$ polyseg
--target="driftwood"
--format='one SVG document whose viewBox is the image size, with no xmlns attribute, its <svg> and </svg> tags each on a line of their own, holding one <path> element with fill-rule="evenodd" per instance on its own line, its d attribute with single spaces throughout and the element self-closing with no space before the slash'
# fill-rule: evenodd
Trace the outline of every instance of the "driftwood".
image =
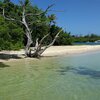
<svg viewBox="0 0 100 100">
<path fill-rule="evenodd" d="M 43 52 L 48 48 L 53 45 L 56 40 L 58 36 L 62 30 L 61 30 L 56 34 L 54 38 L 50 44 L 43 47 L 42 48 L 42 44 L 46 37 L 47 38 L 49 35 L 49 33 L 44 36 L 40 41 L 39 41 L 38 37 L 36 40 L 35 47 L 31 47 L 32 42 L 33 43 L 32 37 L 31 33 L 32 34 L 31 28 L 30 30 L 27 20 L 26 22 L 26 17 L 29 16 L 39 16 L 48 12 L 49 10 L 53 5 L 48 6 L 46 10 L 45 11 L 41 13 L 33 14 L 32 13 L 26 14 L 26 12 L 25 5 L 23 4 L 21 5 L 23 9 L 22 12 L 22 18 L 23 19 L 19 20 L 6 16 L 5 14 L 5 10 L 3 7 L 3 14 L 2 12 L 3 17 L 7 20 L 20 22 L 20 23 L 24 25 L 25 29 L 25 34 L 27 38 L 27 43 L 25 47 L 25 56 L 28 57 L 26 56 L 31 57 L 40 57 Z"/>
</svg>

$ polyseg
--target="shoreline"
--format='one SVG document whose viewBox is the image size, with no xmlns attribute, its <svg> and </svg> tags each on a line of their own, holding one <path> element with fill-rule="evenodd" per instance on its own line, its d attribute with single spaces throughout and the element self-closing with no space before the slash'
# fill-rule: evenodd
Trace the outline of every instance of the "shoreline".
<svg viewBox="0 0 100 100">
<path fill-rule="evenodd" d="M 93 52 L 100 51 L 100 45 L 81 45 L 77 46 L 76 45 L 72 46 L 52 46 L 45 51 L 41 56 L 45 57 L 49 57 L 64 56 L 68 56 L 66 55 L 70 56 L 68 55 L 80 54 L 89 52 Z M 0 51 L 0 62 L 9 61 L 15 60 L 13 61 L 20 59 L 27 59 L 23 56 L 24 54 L 24 50 L 23 49 L 19 51 Z M 33 59 L 35 58 L 30 58 Z"/>
<path fill-rule="evenodd" d="M 100 49 L 100 45 L 92 45 L 94 46 L 90 45 L 77 45 L 79 46 L 73 45 L 75 46 L 53 46 L 47 49 L 47 50 L 41 55 L 45 57 L 52 56 L 59 56 L 63 55 L 61 56 L 65 55 L 64 56 L 68 55 L 79 54 L 83 53 L 92 52 L 99 51 Z"/>
</svg>

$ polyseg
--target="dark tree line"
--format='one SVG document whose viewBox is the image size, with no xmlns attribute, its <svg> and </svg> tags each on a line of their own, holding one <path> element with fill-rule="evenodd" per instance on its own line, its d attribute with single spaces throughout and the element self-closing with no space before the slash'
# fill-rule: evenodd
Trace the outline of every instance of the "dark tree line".
<svg viewBox="0 0 100 100">
<path fill-rule="evenodd" d="M 77 36 L 73 35 L 72 38 L 73 38 L 73 42 L 94 42 L 98 40 L 100 40 L 100 36 L 92 33 L 87 35 L 82 36 L 82 35 Z"/>
</svg>

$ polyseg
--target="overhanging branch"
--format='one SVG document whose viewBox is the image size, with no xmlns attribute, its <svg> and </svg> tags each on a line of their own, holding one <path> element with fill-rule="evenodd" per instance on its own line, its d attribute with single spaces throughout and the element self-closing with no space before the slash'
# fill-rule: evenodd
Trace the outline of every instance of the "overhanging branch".
<svg viewBox="0 0 100 100">
<path fill-rule="evenodd" d="M 3 13 L 2 14 L 4 18 L 8 20 L 15 21 L 22 23 L 22 21 L 12 18 L 6 17 L 5 14 L 5 9 L 3 7 Z"/>
<path fill-rule="evenodd" d="M 40 53 L 41 54 L 48 48 L 53 45 L 56 40 L 61 32 L 62 32 L 63 29 L 61 29 L 56 35 L 53 40 L 50 44 L 44 47 L 45 48 L 41 50 Z"/>
<path fill-rule="evenodd" d="M 44 48 L 48 48 L 53 45 L 56 40 L 57 39 L 59 34 L 60 34 L 63 29 L 61 29 L 56 35 L 51 43 L 47 46 Z"/>
<path fill-rule="evenodd" d="M 49 33 L 47 34 L 41 39 L 39 44 L 41 45 L 45 38 L 49 36 Z"/>
<path fill-rule="evenodd" d="M 39 16 L 45 14 L 49 11 L 50 11 L 52 10 L 48 10 L 53 6 L 55 5 L 53 4 L 49 6 L 48 6 L 46 10 L 44 12 L 35 14 L 30 13 L 25 15 L 26 16 Z"/>
</svg>

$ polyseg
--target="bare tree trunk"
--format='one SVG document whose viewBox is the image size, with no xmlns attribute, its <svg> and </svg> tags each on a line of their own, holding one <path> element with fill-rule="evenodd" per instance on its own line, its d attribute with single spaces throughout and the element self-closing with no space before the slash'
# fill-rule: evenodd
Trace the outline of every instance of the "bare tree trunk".
<svg viewBox="0 0 100 100">
<path fill-rule="evenodd" d="M 26 21 L 25 14 L 25 6 L 21 6 L 23 7 L 22 17 L 22 21 L 14 19 L 15 18 L 9 18 L 5 16 L 5 11 L 3 7 L 3 14 L 2 14 L 5 19 L 13 21 L 17 21 L 23 24 L 26 29 L 26 33 L 25 34 L 27 38 L 27 43 L 25 49 L 25 56 L 30 56 L 31 55 L 30 48 L 31 44 L 33 43 L 31 34 L 32 32 L 29 27 Z"/>
<path fill-rule="evenodd" d="M 34 50 L 33 48 L 33 54 L 32 52 L 31 57 L 37 57 L 37 58 L 41 57 L 41 54 L 48 48 L 53 45 L 56 40 L 58 37 L 58 36 L 62 30 L 62 28 L 56 35 L 53 40 L 49 45 L 42 47 L 42 44 L 44 40 L 48 35 L 49 37 L 49 34 L 45 35 L 41 40 L 39 44 L 37 40 L 36 41 L 36 45 Z"/>
<path fill-rule="evenodd" d="M 53 40 L 50 44 L 44 47 L 44 49 L 41 49 L 40 54 L 40 55 L 48 48 L 52 46 L 59 36 L 60 32 L 61 34 L 62 28 L 56 35 Z"/>
<path fill-rule="evenodd" d="M 30 48 L 32 43 L 32 40 L 29 38 L 28 37 L 27 43 L 25 49 L 25 56 L 28 57 L 26 56 L 31 56 L 31 52 Z"/>
<path fill-rule="evenodd" d="M 27 43 L 25 49 L 25 54 L 26 58 L 28 55 L 30 57 L 31 56 L 31 52 L 30 48 L 32 43 L 33 43 L 31 33 L 33 32 L 31 31 L 30 30 L 30 29 L 26 21 L 25 14 L 25 7 L 23 7 L 22 22 L 26 29 L 26 33 L 25 34 L 27 37 Z"/>
<path fill-rule="evenodd" d="M 5 19 L 19 22 L 24 25 L 24 26 L 26 30 L 25 34 L 27 38 L 27 43 L 25 49 L 25 56 L 28 57 L 26 56 L 31 57 L 38 57 L 39 58 L 44 51 L 48 48 L 53 45 L 61 31 L 62 31 L 62 29 L 57 33 L 52 42 L 48 45 L 44 47 L 42 47 L 42 44 L 44 40 L 48 35 L 49 37 L 49 33 L 46 35 L 39 41 L 37 37 L 36 42 L 36 44 L 34 48 L 32 50 L 31 47 L 32 42 L 33 44 L 32 35 L 31 36 L 32 32 L 28 25 L 27 20 L 26 22 L 26 17 L 30 15 L 38 16 L 42 14 L 45 14 L 49 9 L 50 8 L 54 5 L 47 6 L 49 7 L 42 13 L 37 14 L 33 15 L 35 14 L 26 14 L 25 7 L 25 5 L 22 5 L 23 10 L 22 13 L 22 17 L 21 15 L 22 19 L 23 20 L 19 20 L 12 18 L 10 18 L 5 16 L 5 11 L 3 7 L 3 13 L 2 14 Z"/>
</svg>

